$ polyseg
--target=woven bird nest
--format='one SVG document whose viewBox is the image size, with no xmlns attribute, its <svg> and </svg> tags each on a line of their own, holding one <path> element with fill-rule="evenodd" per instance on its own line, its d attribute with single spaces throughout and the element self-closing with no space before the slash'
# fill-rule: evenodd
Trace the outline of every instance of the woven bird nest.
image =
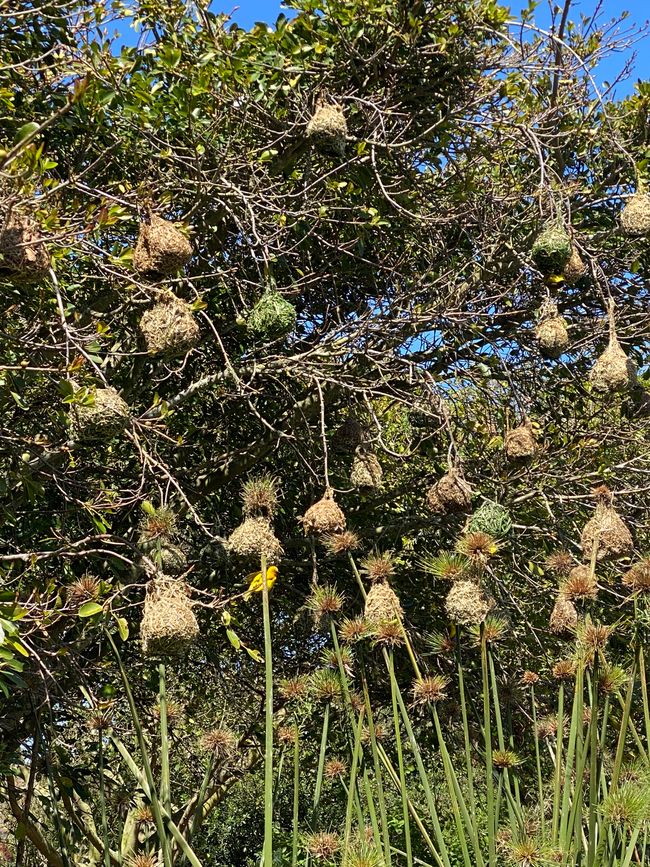
<svg viewBox="0 0 650 867">
<path fill-rule="evenodd" d="M 228 552 L 259 564 L 263 555 L 265 555 L 267 564 L 277 564 L 282 558 L 283 550 L 280 542 L 275 535 L 269 521 L 261 517 L 247 517 L 231 534 L 226 544 Z"/>
<path fill-rule="evenodd" d="M 351 471 L 350 480 L 352 485 L 358 489 L 375 489 L 381 486 L 383 473 L 382 468 L 375 453 L 366 450 L 362 448 L 357 448 L 357 452 L 354 459 Z"/>
<path fill-rule="evenodd" d="M 154 656 L 181 655 L 199 635 L 199 627 L 193 611 L 188 586 L 182 581 L 161 574 L 148 583 L 144 605 L 144 611 L 140 629 L 143 651 L 145 655 Z"/>
<path fill-rule="evenodd" d="M 559 594 L 555 602 L 550 618 L 549 627 L 552 632 L 558 635 L 575 632 L 578 620 L 577 611 L 572 601 Z"/>
<path fill-rule="evenodd" d="M 171 356 L 184 354 L 198 343 L 200 336 L 200 329 L 195 319 L 189 304 L 170 293 L 166 293 L 154 307 L 144 313 L 140 321 L 140 329 L 145 339 L 148 352 L 153 355 L 162 355 Z"/>
<path fill-rule="evenodd" d="M 650 196 L 642 192 L 638 192 L 628 200 L 621 213 L 620 218 L 621 229 L 627 236 L 638 237 L 650 234 Z"/>
<path fill-rule="evenodd" d="M 50 267 L 50 257 L 44 242 L 34 223 L 25 217 L 11 214 L 0 230 L 0 277 L 5 276 L 16 282 L 24 284 L 40 282 L 47 277 Z"/>
<path fill-rule="evenodd" d="M 354 453 L 358 446 L 362 444 L 364 436 L 364 430 L 362 426 L 355 416 L 351 415 L 343 421 L 341 425 L 337 428 L 332 437 L 332 447 L 335 451 L 343 453 Z"/>
<path fill-rule="evenodd" d="M 630 530 L 613 506 L 613 498 L 611 492 L 604 486 L 595 490 L 598 500 L 594 515 L 586 524 L 581 535 L 581 545 L 584 558 L 589 561 L 593 554 L 594 544 L 596 547 L 596 560 L 615 559 L 629 555 L 633 549 L 633 540 Z"/>
<path fill-rule="evenodd" d="M 144 275 L 166 275 L 175 273 L 189 261 L 193 252 L 191 244 L 184 234 L 172 223 L 154 214 L 148 214 L 140 225 L 139 234 L 133 255 L 133 263 L 135 270 Z"/>
<path fill-rule="evenodd" d="M 483 622 L 494 605 L 494 600 L 488 597 L 479 584 L 469 579 L 461 579 L 454 582 L 445 600 L 445 606 L 448 617 L 454 623 L 462 625 L 477 625 Z"/>
<path fill-rule="evenodd" d="M 368 592 L 365 603 L 364 617 L 371 627 L 393 620 L 403 621 L 403 609 L 396 594 L 387 582 L 377 582 L 372 584 Z"/>
<path fill-rule="evenodd" d="M 153 539 L 142 533 L 137 543 L 140 550 L 150 558 L 160 571 L 167 575 L 176 576 L 186 570 L 188 562 L 187 556 L 184 550 L 169 539 L 162 536 Z"/>
<path fill-rule="evenodd" d="M 532 246 L 531 255 L 538 269 L 545 275 L 558 275 L 562 273 L 572 254 L 572 244 L 569 236 L 562 226 L 552 225 L 543 230 L 538 236 Z"/>
<path fill-rule="evenodd" d="M 431 511 L 437 514 L 464 511 L 471 507 L 472 488 L 464 479 L 460 470 L 452 467 L 449 471 L 434 483 L 427 492 L 427 501 Z"/>
<path fill-rule="evenodd" d="M 336 504 L 332 489 L 328 488 L 325 492 L 323 498 L 310 507 L 301 519 L 305 533 L 311 533 L 319 536 L 343 532 L 346 527 L 346 518 L 340 507 Z"/>
<path fill-rule="evenodd" d="M 547 303 L 540 312 L 540 320 L 535 330 L 535 334 L 541 353 L 548 358 L 557 359 L 565 352 L 569 344 L 569 337 L 566 322 L 563 317 L 559 316 L 557 308 L 554 304 Z"/>
<path fill-rule="evenodd" d="M 333 153 L 340 156 L 344 155 L 348 132 L 347 123 L 341 107 L 335 104 L 319 104 L 307 127 L 307 137 L 320 150 L 326 153 Z"/>
<path fill-rule="evenodd" d="M 572 247 L 571 255 L 563 270 L 563 274 L 565 281 L 568 285 L 574 285 L 580 282 L 581 279 L 586 276 L 588 270 L 579 253 L 575 247 Z"/>
<path fill-rule="evenodd" d="M 294 306 L 280 295 L 277 291 L 268 289 L 261 297 L 250 312 L 247 321 L 247 329 L 255 338 L 271 340 L 286 336 L 295 328 L 297 315 Z"/>
<path fill-rule="evenodd" d="M 628 391 L 636 384 L 636 367 L 634 363 L 626 354 L 620 346 L 615 329 L 614 302 L 610 299 L 608 314 L 609 322 L 609 343 L 606 349 L 599 357 L 590 371 L 589 378 L 594 390 L 604 394 L 621 393 Z"/>
<path fill-rule="evenodd" d="M 506 455 L 510 460 L 528 460 L 533 457 L 537 449 L 537 443 L 530 423 L 527 419 L 523 424 L 508 432 L 505 438 L 504 447 Z"/>
<path fill-rule="evenodd" d="M 472 533 L 480 532 L 485 533 L 495 539 L 499 539 L 505 537 L 510 531 L 512 527 L 512 519 L 510 513 L 504 506 L 492 501 L 487 501 L 470 517 L 467 528 L 467 532 Z"/>
<path fill-rule="evenodd" d="M 123 431 L 129 422 L 130 414 L 129 406 L 113 387 L 97 388 L 92 393 L 94 403 L 88 405 L 74 404 L 70 408 L 71 428 L 73 438 L 82 441 L 110 439 Z"/>
</svg>

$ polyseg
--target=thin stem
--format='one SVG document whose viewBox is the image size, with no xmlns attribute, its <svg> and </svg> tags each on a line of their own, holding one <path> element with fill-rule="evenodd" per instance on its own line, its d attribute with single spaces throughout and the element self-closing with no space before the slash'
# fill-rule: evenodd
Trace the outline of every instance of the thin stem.
<svg viewBox="0 0 650 867">
<path fill-rule="evenodd" d="M 265 659 L 265 771 L 264 837 L 263 862 L 264 867 L 273 867 L 273 668 L 269 598 L 269 590 L 267 580 L 267 570 L 266 555 L 262 554 L 261 558 L 263 615 L 264 627 Z"/>
<path fill-rule="evenodd" d="M 161 751 L 161 776 L 160 799 L 167 812 L 171 813 L 170 769 L 169 760 L 168 733 L 168 726 L 167 703 L 165 673 L 165 665 L 161 663 L 159 666 L 159 701 L 160 723 Z"/>
<path fill-rule="evenodd" d="M 392 648 L 389 652 L 389 669 L 391 685 L 391 697 L 396 749 L 398 761 L 400 791 L 402 802 L 402 806 L 407 867 L 412 867 L 413 861 L 411 847 L 408 798 L 406 785 L 402 746 L 401 731 L 396 694 L 395 690 L 394 661 Z"/>
<path fill-rule="evenodd" d="M 487 647 L 485 636 L 484 624 L 481 624 L 481 653 L 484 729 L 486 775 L 487 793 L 486 800 L 489 859 L 489 867 L 496 867 L 496 832 L 494 806 L 494 790 L 491 732 L 490 700 L 488 674 Z"/>
<path fill-rule="evenodd" d="M 298 856 L 299 803 L 299 790 L 300 774 L 299 751 L 299 729 L 297 721 L 294 721 L 294 738 L 293 761 L 293 812 L 292 835 L 292 867 L 296 867 Z"/>
<path fill-rule="evenodd" d="M 318 764 L 317 776 L 313 802 L 313 821 L 316 822 L 321 793 L 328 735 L 330 710 L 330 702 L 326 702 L 323 720 L 321 740 Z"/>
</svg>

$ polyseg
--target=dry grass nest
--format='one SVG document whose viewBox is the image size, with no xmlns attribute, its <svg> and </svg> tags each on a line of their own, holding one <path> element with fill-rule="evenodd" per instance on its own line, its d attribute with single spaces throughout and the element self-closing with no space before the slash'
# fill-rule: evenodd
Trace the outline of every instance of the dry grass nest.
<svg viewBox="0 0 650 867">
<path fill-rule="evenodd" d="M 149 582 L 144 604 L 144 611 L 140 629 L 143 651 L 147 655 L 156 656 L 181 655 L 199 634 L 198 622 L 193 614 L 188 585 L 177 579 L 161 575 Z"/>
<path fill-rule="evenodd" d="M 574 246 L 570 257 L 563 270 L 563 274 L 565 281 L 568 285 L 574 285 L 580 282 L 581 279 L 586 276 L 588 270 L 580 255 Z"/>
<path fill-rule="evenodd" d="M 133 263 L 135 270 L 144 275 L 166 275 L 175 273 L 189 261 L 193 252 L 191 243 L 181 231 L 172 223 L 152 213 L 141 223 L 138 237 L 133 256 Z"/>
<path fill-rule="evenodd" d="M 461 579 L 454 582 L 445 601 L 445 606 L 448 617 L 454 623 L 462 625 L 477 625 L 483 622 L 494 605 L 494 600 L 488 596 L 477 582 L 469 579 Z"/>
<path fill-rule="evenodd" d="M 346 519 L 344 513 L 334 500 L 334 495 L 332 489 L 327 489 L 322 499 L 312 505 L 301 519 L 305 533 L 311 533 L 319 536 L 340 533 L 346 528 Z"/>
<path fill-rule="evenodd" d="M 535 334 L 541 353 L 548 358 L 557 359 L 565 352 L 569 344 L 569 337 L 566 322 L 563 317 L 559 316 L 556 305 L 547 305 L 535 330 Z"/>
<path fill-rule="evenodd" d="M 505 440 L 504 447 L 506 455 L 510 460 L 529 460 L 534 456 L 537 449 L 537 443 L 530 423 L 528 421 L 507 433 Z"/>
<path fill-rule="evenodd" d="M 650 234 L 650 197 L 647 193 L 638 192 L 628 200 L 621 213 L 620 218 L 620 222 L 622 230 L 627 236 L 638 237 Z"/>
<path fill-rule="evenodd" d="M 559 594 L 555 602 L 550 618 L 549 627 L 552 632 L 558 635 L 575 632 L 578 620 L 576 608 L 572 601 Z"/>
<path fill-rule="evenodd" d="M 375 453 L 359 448 L 353 461 L 350 478 L 351 484 L 358 489 L 375 489 L 381 486 L 383 473 L 382 468 Z"/>
<path fill-rule="evenodd" d="M 0 230 L 0 276 L 5 275 L 17 282 L 25 284 L 39 282 L 47 277 L 50 266 L 50 257 L 45 244 L 35 225 L 29 218 L 12 214 L 6 220 Z"/>
<path fill-rule="evenodd" d="M 318 149 L 324 152 L 344 155 L 346 141 L 348 133 L 347 123 L 342 108 L 334 103 L 333 104 L 319 105 L 309 122 L 306 130 L 308 139 L 315 144 Z"/>
<path fill-rule="evenodd" d="M 231 534 L 227 542 L 226 547 L 229 553 L 234 554 L 246 559 L 254 560 L 258 566 L 262 555 L 266 557 L 267 563 L 276 564 L 282 559 L 283 549 L 280 542 L 275 535 L 269 521 L 262 517 L 247 517 Z"/>
<path fill-rule="evenodd" d="M 130 414 L 129 406 L 113 387 L 96 388 L 93 394 L 93 403 L 88 405 L 73 404 L 70 411 L 71 419 L 71 429 L 73 437 L 81 441 L 87 441 L 109 439 L 123 431 L 129 422 Z"/>
<path fill-rule="evenodd" d="M 398 597 L 387 582 L 377 582 L 371 586 L 366 598 L 364 616 L 368 624 L 372 627 L 395 620 L 401 621 L 403 617 L 403 610 Z"/>
<path fill-rule="evenodd" d="M 581 545 L 584 558 L 589 561 L 592 556 L 593 546 L 596 545 L 596 560 L 616 559 L 629 555 L 633 549 L 633 540 L 630 530 L 618 513 L 610 503 L 604 502 L 599 502 L 596 507 L 595 514 L 586 524 L 581 535 Z"/>
<path fill-rule="evenodd" d="M 355 416 L 348 416 L 336 430 L 332 437 L 332 447 L 335 451 L 343 453 L 354 453 L 359 445 L 363 443 L 364 429 Z"/>
<path fill-rule="evenodd" d="M 621 347 L 615 334 L 610 337 L 609 345 L 599 357 L 590 371 L 589 378 L 594 390 L 606 394 L 627 392 L 636 384 L 636 367 L 634 363 L 626 354 Z"/>
<path fill-rule="evenodd" d="M 152 355 L 164 355 L 171 356 L 184 354 L 198 344 L 200 337 L 200 329 L 189 304 L 169 293 L 143 314 L 140 321 L 140 329 L 144 337 L 148 352 Z"/>
<path fill-rule="evenodd" d="M 472 489 L 457 468 L 452 468 L 431 486 L 427 493 L 427 501 L 431 511 L 437 514 L 443 513 L 465 511 L 471 507 Z"/>
</svg>

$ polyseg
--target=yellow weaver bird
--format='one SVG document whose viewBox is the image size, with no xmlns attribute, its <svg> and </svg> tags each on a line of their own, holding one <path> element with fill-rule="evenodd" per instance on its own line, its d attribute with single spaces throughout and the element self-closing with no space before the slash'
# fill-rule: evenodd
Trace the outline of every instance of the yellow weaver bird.
<svg viewBox="0 0 650 867">
<path fill-rule="evenodd" d="M 261 593 L 263 590 L 263 580 L 261 571 L 256 573 L 252 573 L 245 578 L 250 581 L 248 589 L 244 595 L 244 600 L 248 601 L 254 593 Z M 278 576 L 278 568 L 275 566 L 268 566 L 266 573 L 266 581 L 268 590 L 271 590 Z"/>
</svg>

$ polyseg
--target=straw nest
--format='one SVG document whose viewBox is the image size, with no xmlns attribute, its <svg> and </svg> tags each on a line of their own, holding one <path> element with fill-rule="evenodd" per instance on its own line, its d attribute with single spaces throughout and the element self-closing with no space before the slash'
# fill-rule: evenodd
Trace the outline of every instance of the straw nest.
<svg viewBox="0 0 650 867">
<path fill-rule="evenodd" d="M 16 282 L 25 283 L 38 283 L 47 277 L 50 266 L 50 258 L 45 244 L 34 223 L 25 216 L 10 215 L 0 230 L 0 276 L 5 275 Z"/>
<path fill-rule="evenodd" d="M 169 292 L 152 308 L 144 313 L 140 321 L 140 328 L 145 340 L 148 352 L 153 355 L 165 355 L 170 356 L 184 354 L 198 344 L 200 336 L 200 330 L 189 304 Z"/>
<path fill-rule="evenodd" d="M 576 285 L 582 278 L 586 276 L 588 270 L 576 248 L 572 247 L 571 255 L 564 267 L 563 274 L 565 281 L 569 285 Z"/>
<path fill-rule="evenodd" d="M 295 328 L 297 315 L 294 306 L 274 290 L 266 290 L 250 312 L 247 321 L 247 329 L 255 337 L 259 339 L 276 339 L 286 336 Z"/>
<path fill-rule="evenodd" d="M 471 507 L 472 489 L 464 479 L 460 471 L 456 468 L 451 468 L 448 472 L 435 482 L 429 489 L 427 493 L 427 501 L 431 511 L 437 514 L 444 513 L 464 511 Z"/>
<path fill-rule="evenodd" d="M 526 421 L 521 425 L 507 433 L 504 445 L 505 452 L 507 457 L 512 460 L 527 460 L 533 457 L 537 449 L 537 443 L 530 422 Z"/>
<path fill-rule="evenodd" d="M 129 422 L 130 414 L 129 406 L 113 387 L 95 389 L 93 395 L 93 403 L 89 405 L 73 404 L 70 411 L 71 419 L 71 429 L 73 437 L 81 441 L 88 441 L 98 439 L 110 439 L 123 431 Z"/>
<path fill-rule="evenodd" d="M 572 254 L 572 245 L 570 237 L 564 229 L 558 225 L 546 227 L 539 235 L 534 242 L 531 252 L 532 258 L 539 270 L 544 274 L 562 274 L 564 269 Z"/>
<path fill-rule="evenodd" d="M 138 237 L 133 256 L 133 263 L 135 270 L 144 275 L 166 275 L 175 273 L 189 261 L 192 255 L 192 245 L 182 232 L 170 222 L 152 213 L 141 223 Z"/>
<path fill-rule="evenodd" d="M 574 633 L 576 628 L 578 620 L 577 611 L 572 601 L 559 594 L 555 602 L 550 618 L 549 625 L 550 630 L 555 634 Z"/>
<path fill-rule="evenodd" d="M 454 582 L 445 600 L 445 606 L 448 617 L 454 623 L 462 625 L 477 625 L 483 622 L 494 605 L 494 600 L 488 597 L 479 584 L 469 579 L 461 579 Z"/>
<path fill-rule="evenodd" d="M 180 580 L 161 575 L 149 582 L 144 604 L 144 611 L 140 629 L 143 651 L 145 655 L 156 656 L 181 655 L 199 635 L 199 627 L 193 611 L 188 586 Z"/>
<path fill-rule="evenodd" d="M 634 237 L 642 236 L 650 234 L 650 196 L 645 193 L 638 192 L 628 200 L 621 213 L 620 218 L 620 222 L 622 230 L 626 235 Z"/>
<path fill-rule="evenodd" d="M 344 155 L 346 141 L 348 133 L 347 123 L 341 107 L 334 104 L 318 105 L 307 126 L 307 137 L 320 150 L 327 153 L 334 153 L 338 155 Z"/>
<path fill-rule="evenodd" d="M 609 309 L 609 343 L 606 349 L 599 357 L 590 371 L 589 378 L 594 390 L 604 394 L 621 393 L 628 391 L 636 385 L 636 367 L 634 363 L 626 354 L 620 346 L 615 329 L 614 310 L 614 303 L 610 300 Z"/>
<path fill-rule="evenodd" d="M 487 501 L 473 514 L 469 520 L 467 528 L 467 532 L 472 533 L 478 532 L 487 534 L 496 540 L 505 537 L 510 531 L 512 527 L 512 519 L 508 509 L 498 503 L 491 501 Z"/>
<path fill-rule="evenodd" d="M 227 542 L 226 547 L 229 553 L 259 562 L 264 554 L 268 564 L 277 564 L 282 558 L 283 550 L 280 542 L 275 535 L 269 521 L 261 517 L 247 517 L 231 534 Z"/>
<path fill-rule="evenodd" d="M 630 530 L 612 505 L 605 502 L 599 502 L 596 506 L 595 514 L 586 524 L 581 535 L 581 544 L 583 555 L 586 560 L 591 560 L 594 545 L 596 545 L 596 560 L 615 559 L 629 555 L 633 549 L 633 540 Z"/>
<path fill-rule="evenodd" d="M 376 582 L 370 588 L 366 598 L 364 616 L 371 627 L 393 620 L 403 620 L 403 609 L 396 594 L 387 582 Z"/>
<path fill-rule="evenodd" d="M 362 444 L 364 435 L 364 431 L 362 426 L 355 416 L 348 416 L 336 430 L 332 437 L 332 448 L 336 451 L 342 453 L 354 453 L 358 446 Z"/>
<path fill-rule="evenodd" d="M 346 527 L 346 519 L 342 510 L 335 502 L 332 489 L 328 488 L 322 499 L 312 505 L 301 519 L 305 532 L 317 535 L 326 535 L 342 532 Z"/>
<path fill-rule="evenodd" d="M 352 466 L 350 478 L 351 483 L 355 488 L 360 489 L 366 488 L 371 489 L 379 488 L 382 482 L 383 470 L 375 453 L 358 448 Z"/>
<path fill-rule="evenodd" d="M 566 322 L 563 317 L 559 316 L 557 308 L 554 304 L 547 304 L 542 310 L 540 320 L 535 330 L 535 334 L 541 353 L 548 358 L 557 359 L 565 352 L 569 344 L 569 337 Z"/>
</svg>

